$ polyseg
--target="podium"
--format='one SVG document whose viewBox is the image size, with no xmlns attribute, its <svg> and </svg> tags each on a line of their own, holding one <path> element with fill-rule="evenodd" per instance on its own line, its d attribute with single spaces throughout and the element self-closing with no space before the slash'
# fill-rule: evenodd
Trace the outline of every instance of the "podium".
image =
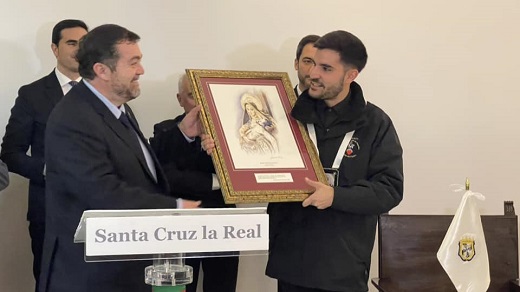
<svg viewBox="0 0 520 292">
<path fill-rule="evenodd" d="M 209 257 L 257 255 L 266 255 L 268 250 L 269 227 L 266 207 L 256 208 L 177 209 L 117 210 L 91 210 L 83 212 L 74 237 L 74 243 L 85 243 L 85 262 L 142 260 L 153 260 L 153 265 L 147 267 L 144 272 L 144 281 L 153 287 L 154 292 L 167 292 L 185 291 L 185 285 L 191 283 L 193 278 L 193 268 L 184 264 L 184 259 L 192 257 Z"/>
</svg>

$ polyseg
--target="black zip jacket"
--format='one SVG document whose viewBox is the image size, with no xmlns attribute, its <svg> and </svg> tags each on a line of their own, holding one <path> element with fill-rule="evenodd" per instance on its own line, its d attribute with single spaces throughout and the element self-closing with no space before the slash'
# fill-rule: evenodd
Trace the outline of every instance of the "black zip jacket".
<svg viewBox="0 0 520 292">
<path fill-rule="evenodd" d="M 354 81 L 351 85 L 349 96 L 330 110 L 323 101 L 311 98 L 306 90 L 297 100 L 291 114 L 296 119 L 304 124 L 313 123 L 315 126 L 320 159 L 324 167 L 331 167 L 345 133 L 356 130 L 344 154 L 339 170 L 339 184 L 334 189 L 333 205 L 323 211 L 311 206 L 303 208 L 300 203 L 272 203 L 267 207 L 270 218 L 270 254 L 265 274 L 269 276 L 295 285 L 332 291 L 367 291 L 371 254 L 374 243 L 378 215 L 389 211 L 400 203 L 403 196 L 403 172 L 402 149 L 395 129 L 390 118 L 378 107 L 370 103 L 366 103 L 360 86 Z M 325 111 L 335 111 L 338 116 L 334 119 L 325 122 L 323 118 Z"/>
</svg>

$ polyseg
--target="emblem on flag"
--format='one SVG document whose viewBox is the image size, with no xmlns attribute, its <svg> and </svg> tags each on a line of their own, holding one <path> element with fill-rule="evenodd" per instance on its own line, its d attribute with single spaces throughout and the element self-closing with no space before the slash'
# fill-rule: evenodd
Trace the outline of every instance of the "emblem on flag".
<svg viewBox="0 0 520 292">
<path fill-rule="evenodd" d="M 474 237 L 464 235 L 459 241 L 458 246 L 459 244 L 459 249 L 458 254 L 460 258 L 464 261 L 470 261 L 474 258 L 475 254 L 475 242 Z"/>
</svg>

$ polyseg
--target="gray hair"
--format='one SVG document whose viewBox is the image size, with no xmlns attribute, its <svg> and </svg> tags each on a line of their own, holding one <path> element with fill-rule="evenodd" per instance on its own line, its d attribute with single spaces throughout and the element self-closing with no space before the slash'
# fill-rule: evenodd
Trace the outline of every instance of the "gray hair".
<svg viewBox="0 0 520 292">
<path fill-rule="evenodd" d="M 178 93 L 181 93 L 182 89 L 183 82 L 184 82 L 186 78 L 187 80 L 187 75 L 185 73 L 183 74 L 179 77 L 178 84 Z"/>
</svg>

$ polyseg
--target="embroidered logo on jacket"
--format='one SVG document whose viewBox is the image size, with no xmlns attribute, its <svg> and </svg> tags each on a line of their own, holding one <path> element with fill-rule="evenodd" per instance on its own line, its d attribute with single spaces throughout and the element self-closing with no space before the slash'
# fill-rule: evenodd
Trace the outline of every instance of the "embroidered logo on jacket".
<svg viewBox="0 0 520 292">
<path fill-rule="evenodd" d="M 350 141 L 344 154 L 345 157 L 349 158 L 353 158 L 357 156 L 357 152 L 360 150 L 360 146 L 358 140 L 358 138 L 352 138 Z"/>
</svg>

